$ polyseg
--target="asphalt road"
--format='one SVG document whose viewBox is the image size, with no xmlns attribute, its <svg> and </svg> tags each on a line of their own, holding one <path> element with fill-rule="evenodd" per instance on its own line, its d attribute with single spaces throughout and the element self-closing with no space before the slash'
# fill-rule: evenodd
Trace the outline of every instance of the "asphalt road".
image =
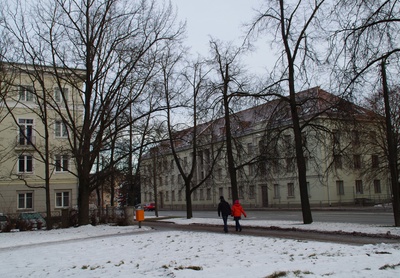
<svg viewBox="0 0 400 278">
<path fill-rule="evenodd" d="M 359 208 L 348 208 L 346 209 L 335 209 L 313 210 L 312 211 L 313 222 L 330 222 L 364 224 L 374 224 L 386 226 L 394 226 L 394 219 L 393 212 L 389 209 Z M 302 212 L 299 210 L 273 210 L 267 209 L 265 210 L 245 210 L 248 216 L 247 219 L 252 220 L 280 220 L 297 221 L 302 222 Z M 193 217 L 198 218 L 218 218 L 217 211 L 193 211 Z M 186 217 L 186 211 L 164 211 L 162 210 L 158 212 L 159 216 L 173 216 Z M 155 212 L 146 212 L 146 215 L 153 215 Z"/>
</svg>

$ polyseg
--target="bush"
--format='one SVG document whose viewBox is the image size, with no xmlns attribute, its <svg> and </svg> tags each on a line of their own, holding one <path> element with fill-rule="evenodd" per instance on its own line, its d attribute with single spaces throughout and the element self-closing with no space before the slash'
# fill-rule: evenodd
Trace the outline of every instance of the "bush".
<svg viewBox="0 0 400 278">
<path fill-rule="evenodd" d="M 11 230 L 15 229 L 15 223 L 8 222 L 2 229 L 1 232 L 11 232 Z"/>
<path fill-rule="evenodd" d="M 32 231 L 33 229 L 33 223 L 29 222 L 29 221 L 28 221 L 21 220 L 17 221 L 17 226 L 16 224 L 17 229 L 19 229 L 21 231 Z"/>
</svg>

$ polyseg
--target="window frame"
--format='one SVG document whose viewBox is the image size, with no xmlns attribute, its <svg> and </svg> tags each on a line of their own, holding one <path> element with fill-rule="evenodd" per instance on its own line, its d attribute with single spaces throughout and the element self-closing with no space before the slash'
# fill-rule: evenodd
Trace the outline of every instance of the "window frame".
<svg viewBox="0 0 400 278">
<path fill-rule="evenodd" d="M 32 145 L 34 141 L 34 119 L 30 118 L 19 118 L 18 121 L 18 144 L 21 146 L 25 146 Z"/>
<path fill-rule="evenodd" d="M 55 208 L 67 208 L 71 207 L 71 191 L 69 190 L 58 190 L 56 191 L 55 192 Z M 67 197 L 68 199 L 68 205 L 65 205 L 65 198 Z M 61 205 L 58 204 L 59 199 L 61 201 Z M 57 196 L 60 194 L 61 194 L 61 196 Z M 67 194 L 68 196 L 64 196 Z"/>
<path fill-rule="evenodd" d="M 65 103 L 64 100 L 65 99 L 68 103 L 69 97 L 69 92 L 68 88 L 61 88 L 56 87 L 55 89 L 54 87 L 54 93 L 53 95 L 55 104 L 56 103 L 61 104 Z M 64 98 L 63 97 L 64 94 Z"/>
<path fill-rule="evenodd" d="M 19 94 L 19 101 L 22 102 L 34 102 L 34 86 L 28 85 L 20 85 Z"/>
<path fill-rule="evenodd" d="M 381 182 L 379 179 L 375 179 L 373 182 L 374 186 L 374 193 L 376 194 L 380 194 L 382 193 Z"/>
<path fill-rule="evenodd" d="M 295 196 L 295 192 L 294 183 L 290 182 L 292 183 L 287 183 L 287 197 L 290 198 L 294 198 Z"/>
<path fill-rule="evenodd" d="M 32 191 L 20 191 L 22 192 L 17 192 L 17 210 L 33 210 L 34 204 L 34 192 Z M 23 194 L 23 206 L 20 206 L 21 202 L 21 198 L 20 198 Z M 30 208 L 28 205 L 30 202 Z M 30 195 L 28 199 L 28 194 Z"/>
<path fill-rule="evenodd" d="M 34 171 L 34 159 L 32 154 L 20 154 L 18 157 L 17 172 L 23 174 L 32 174 Z M 22 170 L 21 172 L 21 165 L 23 169 Z M 29 167 L 31 169 L 28 169 L 28 165 Z M 23 164 L 20 163 L 24 162 L 23 163 Z M 22 158 L 24 159 L 21 159 Z"/>
<path fill-rule="evenodd" d="M 343 196 L 345 195 L 344 186 L 344 181 L 342 180 L 338 180 L 337 179 L 336 184 L 337 195 Z"/>
<path fill-rule="evenodd" d="M 278 184 L 273 184 L 274 192 L 274 199 L 279 199 L 281 198 L 280 189 L 280 185 Z"/>
<path fill-rule="evenodd" d="M 54 130 L 55 138 L 68 138 L 68 128 L 66 124 L 61 120 L 56 120 L 54 123 Z"/>
<path fill-rule="evenodd" d="M 56 155 L 54 159 L 55 163 L 55 172 L 58 173 L 62 173 L 69 172 L 70 168 L 70 156 L 68 155 Z"/>
<path fill-rule="evenodd" d="M 360 195 L 364 194 L 363 189 L 363 184 L 362 180 L 355 180 L 355 187 L 356 195 Z"/>
</svg>

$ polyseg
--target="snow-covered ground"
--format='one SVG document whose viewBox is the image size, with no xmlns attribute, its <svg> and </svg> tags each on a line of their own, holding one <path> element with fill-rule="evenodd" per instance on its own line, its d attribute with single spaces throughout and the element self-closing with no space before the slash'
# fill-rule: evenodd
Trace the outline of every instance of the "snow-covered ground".
<svg viewBox="0 0 400 278">
<path fill-rule="evenodd" d="M 120 227 L 102 225 L 46 231 L 0 233 L 0 277 L 168 277 L 328 277 L 400 277 L 400 244 L 386 244 L 355 246 L 351 245 L 247 236 L 243 233 L 232 232 L 227 234 L 177 231 L 155 231 L 143 225 L 140 229 L 136 226 Z M 285 228 L 291 227 L 316 230 L 370 233 L 400 235 L 400 228 L 365 225 L 353 225 L 337 223 L 314 223 L 310 225 L 303 225 L 297 222 L 281 221 L 260 221 L 243 219 L 242 224 L 244 229 L 248 226 L 273 226 Z M 222 219 L 198 218 L 189 219 L 173 219 L 178 224 L 202 223 L 207 224 L 220 224 L 222 232 Z"/>
</svg>

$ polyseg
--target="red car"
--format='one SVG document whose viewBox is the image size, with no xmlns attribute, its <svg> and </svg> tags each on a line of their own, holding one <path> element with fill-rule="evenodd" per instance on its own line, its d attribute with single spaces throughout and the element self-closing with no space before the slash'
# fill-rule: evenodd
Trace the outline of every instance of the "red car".
<svg viewBox="0 0 400 278">
<path fill-rule="evenodd" d="M 154 211 L 155 209 L 155 203 L 149 203 L 145 204 L 143 208 L 144 208 L 145 211 Z"/>
</svg>

